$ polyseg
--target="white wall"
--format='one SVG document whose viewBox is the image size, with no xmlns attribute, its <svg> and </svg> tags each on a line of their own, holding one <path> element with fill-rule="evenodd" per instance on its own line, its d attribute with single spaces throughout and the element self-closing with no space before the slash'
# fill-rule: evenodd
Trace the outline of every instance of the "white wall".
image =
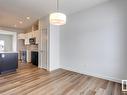
<svg viewBox="0 0 127 95">
<path fill-rule="evenodd" d="M 127 27 L 127 0 L 113 0 L 113 1 L 100 5 L 97 6 L 78 13 L 73 14 L 69 16 L 68 17 L 67 24 L 61 27 L 60 34 L 60 60 L 61 66 L 62 68 L 74 71 L 81 73 L 90 75 L 119 82 L 123 79 L 127 79 Z"/>
<path fill-rule="evenodd" d="M 13 28 L 7 27 L 0 27 L 0 30 L 8 31 L 13 32 L 17 33 L 15 34 L 26 32 L 24 30 L 20 29 Z M 24 48 L 25 48 L 24 41 L 22 40 L 17 40 L 17 38 L 16 38 L 12 40 L 16 40 L 17 44 L 16 42 L 17 46 L 17 50 L 15 51 L 18 51 Z M 4 32 L 3 31 L 3 33 L 4 33 Z"/>
<path fill-rule="evenodd" d="M 59 64 L 60 59 L 59 61 L 60 57 L 58 56 L 60 56 L 59 53 L 59 27 L 57 26 L 50 25 L 50 39 L 49 37 L 50 41 L 50 61 L 49 59 L 50 63 L 50 69 L 51 71 L 56 69 L 60 68 L 60 62 Z"/>
<path fill-rule="evenodd" d="M 17 32 L 13 32 L 4 30 L 0 30 L 0 34 L 7 35 L 12 35 L 12 50 L 13 52 L 17 52 Z"/>
<path fill-rule="evenodd" d="M 20 29 L 13 28 L 9 27 L 1 27 L 0 25 L 0 30 L 11 31 L 12 32 L 16 32 L 17 34 L 22 32 L 26 32 L 24 30 Z"/>
<path fill-rule="evenodd" d="M 2 30 L 14 32 L 18 33 L 25 32 L 24 30 L 20 29 L 13 28 L 9 27 L 1 27 L 0 25 L 0 30 Z"/>
<path fill-rule="evenodd" d="M 0 34 L 0 40 L 3 40 L 5 42 L 4 45 L 5 43 L 4 48 L 4 52 L 13 51 L 13 36 L 12 35 L 8 35 Z"/>
</svg>

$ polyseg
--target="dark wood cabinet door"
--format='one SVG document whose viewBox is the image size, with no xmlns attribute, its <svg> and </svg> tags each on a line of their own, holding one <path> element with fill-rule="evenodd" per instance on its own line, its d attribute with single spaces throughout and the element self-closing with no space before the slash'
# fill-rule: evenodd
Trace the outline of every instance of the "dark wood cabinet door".
<svg viewBox="0 0 127 95">
<path fill-rule="evenodd" d="M 18 67 L 18 54 L 16 53 L 3 53 L 5 54 L 0 54 L 0 72 L 2 72 L 15 69 Z"/>
</svg>

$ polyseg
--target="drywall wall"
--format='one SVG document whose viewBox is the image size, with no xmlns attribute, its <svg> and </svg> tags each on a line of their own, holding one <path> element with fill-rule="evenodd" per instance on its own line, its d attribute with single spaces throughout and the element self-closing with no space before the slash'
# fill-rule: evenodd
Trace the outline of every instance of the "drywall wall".
<svg viewBox="0 0 127 95">
<path fill-rule="evenodd" d="M 26 32 L 23 30 L 9 27 L 0 27 L 1 32 L 2 31 L 8 31 L 16 33 L 16 35 L 20 33 Z M 17 47 L 16 51 L 18 51 L 22 49 L 23 48 L 25 48 L 24 41 L 23 40 L 17 40 L 17 37 L 16 39 L 13 39 L 18 41 L 16 41 Z M 4 33 L 6 32 L 2 32 Z"/>
<path fill-rule="evenodd" d="M 126 70 L 127 64 L 127 36 L 127 10 L 127 0 L 113 0 L 111 1 L 106 3 L 74 14 L 68 16 L 67 23 L 67 24 L 61 27 L 60 32 L 60 60 L 61 66 L 62 68 L 74 71 L 81 73 L 90 75 L 119 82 L 123 79 L 127 79 L 127 68 Z"/>
<path fill-rule="evenodd" d="M 8 27 L 0 27 L 0 30 L 10 31 L 12 32 L 21 33 L 25 31 L 23 30 L 14 28 Z"/>
<path fill-rule="evenodd" d="M 50 63 L 50 69 L 51 71 L 56 69 L 60 68 L 60 65 L 59 58 L 60 60 L 59 55 L 60 57 L 59 52 L 60 54 L 59 49 L 59 45 L 60 47 L 59 40 L 59 26 L 50 25 L 50 38 L 49 36 L 50 42 L 50 51 L 49 49 L 50 53 L 50 61 L 49 59 Z"/>
<path fill-rule="evenodd" d="M 5 52 L 12 51 L 13 51 L 13 36 L 12 35 L 8 35 L 0 34 L 0 40 L 3 40 L 4 42 L 4 50 Z"/>
<path fill-rule="evenodd" d="M 12 43 L 12 47 L 11 51 L 15 52 L 17 52 L 17 33 L 15 32 L 8 31 L 4 30 L 0 30 L 0 34 L 3 35 L 1 34 L 6 35 L 12 35 L 12 41 L 11 39 Z M 11 50 L 4 50 L 6 51 L 10 51 Z M 8 46 L 8 48 L 9 48 L 9 47 Z"/>
</svg>

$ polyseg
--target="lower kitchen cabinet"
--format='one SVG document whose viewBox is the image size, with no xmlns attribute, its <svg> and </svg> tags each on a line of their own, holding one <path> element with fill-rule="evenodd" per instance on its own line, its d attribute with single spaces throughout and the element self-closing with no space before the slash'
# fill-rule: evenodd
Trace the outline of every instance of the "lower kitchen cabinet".
<svg viewBox="0 0 127 95">
<path fill-rule="evenodd" d="M 38 52 L 34 51 L 32 51 L 31 54 L 31 63 L 34 65 L 38 66 Z"/>
<path fill-rule="evenodd" d="M 16 70 L 18 67 L 18 53 L 0 53 L 0 73 L 8 72 L 12 71 L 16 71 Z"/>
</svg>

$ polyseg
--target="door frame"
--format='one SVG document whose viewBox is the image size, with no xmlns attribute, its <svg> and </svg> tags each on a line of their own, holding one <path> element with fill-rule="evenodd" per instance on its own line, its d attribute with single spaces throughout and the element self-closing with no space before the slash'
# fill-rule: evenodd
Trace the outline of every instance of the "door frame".
<svg viewBox="0 0 127 95">
<path fill-rule="evenodd" d="M 38 59 L 39 59 L 38 63 L 39 61 L 38 68 L 42 68 L 48 71 L 50 71 L 49 56 L 50 58 L 49 53 L 49 41 L 50 41 L 49 37 L 50 39 L 49 35 L 50 37 L 49 28 L 42 28 L 44 29 L 40 29 L 39 34 L 40 32 L 39 38 L 40 38 L 38 46 L 38 52 L 39 56 Z M 41 49 L 42 43 L 42 32 L 45 31 L 47 32 L 47 42 L 46 47 L 47 45 L 46 54 L 47 52 L 46 57 L 46 58 L 47 63 L 46 61 L 47 64 L 45 69 L 42 65 L 42 62 L 40 56 L 41 58 L 40 53 L 41 52 L 42 54 L 43 50 Z"/>
</svg>

